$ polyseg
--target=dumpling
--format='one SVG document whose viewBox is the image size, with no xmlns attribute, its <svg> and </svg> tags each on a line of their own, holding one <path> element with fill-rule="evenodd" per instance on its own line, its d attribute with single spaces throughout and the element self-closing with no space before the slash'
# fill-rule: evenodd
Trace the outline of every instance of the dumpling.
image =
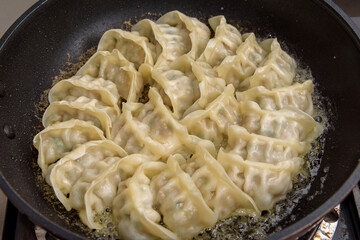
<svg viewBox="0 0 360 240">
<path fill-rule="evenodd" d="M 218 162 L 222 165 L 232 181 L 246 193 L 250 195 L 254 200 L 258 209 L 261 210 L 269 210 L 273 207 L 275 203 L 286 198 L 286 194 L 292 189 L 292 178 L 298 173 L 303 162 L 303 159 L 299 158 L 291 159 L 274 164 L 245 160 L 239 155 L 223 152 L 225 151 L 220 150 L 217 158 Z"/>
<path fill-rule="evenodd" d="M 152 191 L 154 194 L 154 205 L 163 217 L 162 220 L 166 227 L 177 234 L 179 238 L 188 239 L 192 237 L 204 228 L 212 226 L 216 223 L 217 219 L 216 214 L 207 205 L 200 192 L 189 175 L 184 172 L 179 165 L 179 161 L 184 158 L 181 155 L 177 154 L 169 157 L 166 169 L 154 177 L 152 179 L 150 184 Z"/>
<path fill-rule="evenodd" d="M 138 240 L 147 239 L 179 239 L 174 233 L 161 223 L 162 217 L 155 207 L 155 197 L 150 185 L 152 180 L 159 173 L 166 168 L 166 164 L 161 162 L 146 162 L 137 169 L 133 177 L 132 177 L 125 182 L 115 198 L 113 202 L 113 212 L 119 235 L 123 239 L 140 239 Z"/>
<path fill-rule="evenodd" d="M 262 86 L 255 87 L 245 91 L 241 92 L 236 92 L 236 97 L 238 101 L 253 101 L 257 102 L 262 109 L 269 110 L 278 110 L 283 108 L 289 106 L 295 107 L 305 112 L 310 115 L 313 113 L 313 104 L 311 95 L 313 92 L 313 84 L 311 80 L 308 80 L 303 83 L 296 83 L 292 85 L 287 87 L 277 88 L 269 90 Z"/>
<path fill-rule="evenodd" d="M 190 176 L 201 193 L 206 203 L 214 212 L 218 219 L 223 219 L 228 217 L 236 211 L 239 214 L 251 215 L 259 213 L 252 199 L 232 182 L 221 165 L 214 158 L 201 144 L 198 144 L 195 152 L 190 159 L 186 160 L 183 158 L 179 160 L 180 165 L 185 172 Z"/>
<path fill-rule="evenodd" d="M 182 149 L 184 145 L 188 144 L 192 140 L 188 134 L 186 128 L 173 118 L 170 111 L 165 107 L 159 94 L 154 88 L 150 88 L 149 95 L 149 102 L 145 104 L 133 103 L 127 103 L 123 105 L 123 116 L 120 121 L 122 121 L 112 134 L 112 139 L 130 153 L 134 153 L 132 149 L 136 149 L 142 153 L 150 152 L 150 153 L 159 158 L 166 158 L 170 155 Z M 137 147 L 134 148 L 133 142 Z"/>
<path fill-rule="evenodd" d="M 106 136 L 110 136 L 110 130 L 112 126 L 112 121 L 109 115 L 105 111 L 101 111 L 92 104 L 86 104 L 79 102 L 58 101 L 60 102 L 55 102 L 51 103 L 44 113 L 42 121 L 43 125 L 45 128 L 55 123 L 59 122 L 63 122 L 72 119 L 77 119 L 90 122 L 100 129 L 104 132 Z"/>
<path fill-rule="evenodd" d="M 220 15 L 220 16 L 213 17 L 209 19 L 209 23 L 215 34 L 214 38 L 210 39 L 204 51 L 200 57 L 199 56 L 199 61 L 205 61 L 213 67 L 218 65 L 222 62 L 225 57 L 230 56 L 235 54 L 236 50 L 242 42 L 242 38 L 240 33 L 235 27 L 231 25 L 226 23 L 226 20 L 224 16 Z"/>
<path fill-rule="evenodd" d="M 238 88 L 241 82 L 248 77 L 254 74 L 256 69 L 264 59 L 268 53 L 257 43 L 254 33 L 250 33 L 249 35 L 246 35 L 244 42 L 240 44 L 236 51 L 236 55 L 227 56 L 216 69 L 218 76 L 224 79 L 227 84 L 233 84 L 235 88 Z"/>
<path fill-rule="evenodd" d="M 85 213 L 85 202 L 84 198 L 87 192 L 92 185 L 96 182 L 103 178 L 112 167 L 113 166 L 118 164 L 121 158 L 117 156 L 113 156 L 109 157 L 104 157 L 104 159 L 100 159 L 88 165 L 81 166 L 80 167 L 78 163 L 82 164 L 83 160 L 81 156 L 75 163 L 69 162 L 65 163 L 54 170 L 55 178 L 63 178 L 63 180 L 52 180 L 54 191 L 60 191 L 66 196 L 69 201 L 65 201 L 71 208 L 77 210 L 81 219 L 85 224 L 89 226 L 88 218 Z M 74 175 L 70 177 L 68 176 L 62 177 L 62 175 L 70 175 L 69 169 L 73 168 Z M 69 186 L 66 184 L 72 183 L 70 192 L 68 192 Z"/>
<path fill-rule="evenodd" d="M 207 104 L 211 102 L 223 92 L 226 84 L 224 80 L 216 76 L 216 74 L 210 65 L 204 62 L 195 61 L 185 54 L 169 64 L 169 67 L 152 68 L 144 65 L 140 67 L 140 71 L 149 84 L 156 87 L 159 91 L 165 104 L 173 109 L 175 118 L 180 119 L 193 111 L 205 108 Z"/>
<path fill-rule="evenodd" d="M 72 208 L 80 208 L 84 203 L 82 197 L 92 182 L 94 180 L 113 164 L 128 154 L 123 149 L 111 141 L 107 140 L 102 140 L 100 141 L 90 141 L 80 146 L 50 166 L 46 176 L 46 180 L 49 185 L 52 186 L 57 197 L 68 211 Z"/>
<path fill-rule="evenodd" d="M 169 67 L 165 66 L 157 68 L 150 68 L 147 66 L 143 65 L 140 69 L 143 75 L 148 76 L 152 76 L 147 78 L 151 79 L 153 87 L 157 88 L 164 102 L 164 104 L 171 108 L 172 108 L 173 114 L 176 119 L 181 119 L 185 111 L 198 99 L 200 95 L 199 86 L 198 80 L 192 76 L 188 76 L 182 71 L 173 69 Z M 175 61 L 178 62 L 182 60 L 180 59 Z"/>
<path fill-rule="evenodd" d="M 262 110 L 257 103 L 250 101 L 245 102 L 240 102 L 238 106 L 242 117 L 241 123 L 240 125 L 246 128 L 250 133 L 254 133 L 270 137 L 282 139 L 294 139 L 298 141 L 302 141 L 311 142 L 317 138 L 321 133 L 324 128 L 309 115 L 299 109 L 290 107 L 284 108 L 278 111 Z"/>
<path fill-rule="evenodd" d="M 128 101 L 137 101 L 140 94 L 143 89 L 143 81 L 140 73 L 135 70 L 134 64 L 130 62 L 116 49 L 111 52 L 103 51 L 99 51 L 94 54 L 86 63 L 82 68 L 80 68 L 76 75 L 89 75 L 93 77 L 99 78 L 103 78 L 112 81 L 116 85 L 118 93 L 122 98 Z"/>
<path fill-rule="evenodd" d="M 125 149 L 127 153 L 131 154 L 136 153 L 147 154 L 151 154 L 151 152 L 145 147 L 143 143 L 138 141 L 136 137 L 133 133 L 132 126 L 128 121 L 126 121 L 125 114 L 121 114 L 121 115 L 114 123 L 111 133 L 110 139 L 120 146 L 121 146 Z M 126 110 L 124 107 L 125 112 L 130 110 L 131 109 L 137 109 L 139 108 L 143 105 L 139 103 L 134 103 L 130 104 L 127 104 Z"/>
<path fill-rule="evenodd" d="M 226 84 L 224 80 L 217 77 L 215 72 L 210 65 L 205 62 L 197 61 L 192 60 L 189 56 L 185 55 L 172 62 L 169 66 L 172 69 L 177 70 L 183 72 L 186 76 L 190 78 L 192 82 L 188 85 L 194 89 L 193 93 L 190 91 L 182 91 L 185 92 L 183 100 L 179 98 L 179 102 L 185 103 L 187 101 L 186 107 L 182 107 L 186 110 L 183 115 L 185 116 L 189 113 L 195 110 L 204 109 L 207 104 L 211 102 L 222 93 L 224 89 Z M 190 99 L 193 103 L 190 107 Z M 174 91 L 174 93 L 178 93 L 180 91 Z"/>
<path fill-rule="evenodd" d="M 135 32 L 130 32 L 119 29 L 111 29 L 104 33 L 99 42 L 98 46 L 97 51 L 107 51 L 111 52 L 115 49 L 118 49 L 123 56 L 129 61 L 133 63 L 137 70 L 141 64 L 146 63 L 152 65 L 154 65 L 156 58 L 155 48 L 153 44 L 149 42 L 148 38 L 141 36 Z"/>
<path fill-rule="evenodd" d="M 210 31 L 208 27 L 197 19 L 195 18 L 189 17 L 185 15 L 178 11 L 172 11 L 167 13 L 158 19 L 155 23 L 162 24 L 167 24 L 173 27 L 179 28 L 181 33 L 183 34 L 183 38 L 186 39 L 186 43 L 191 45 L 191 50 L 186 54 L 192 58 L 192 59 L 196 60 L 201 54 L 204 50 L 209 40 L 210 36 Z"/>
<path fill-rule="evenodd" d="M 85 96 L 81 96 L 77 98 L 73 98 L 72 96 L 68 96 L 64 101 L 59 101 L 59 103 L 69 101 L 70 105 L 77 106 L 82 106 L 91 107 L 103 112 L 107 114 L 110 118 L 113 123 L 115 119 L 120 113 L 120 111 L 118 107 L 111 107 L 106 105 L 102 102 L 97 100 L 98 99 L 92 99 Z"/>
<path fill-rule="evenodd" d="M 68 121 L 56 123 L 46 128 L 36 135 L 33 141 L 35 148 L 39 151 L 38 158 L 38 164 L 42 170 L 43 176 L 45 176 L 47 172 L 48 166 L 63 157 L 68 153 L 81 144 L 85 143 L 92 140 L 104 140 L 105 138 L 103 133 L 100 129 L 89 123 L 79 120 L 73 119 Z"/>
<path fill-rule="evenodd" d="M 133 26 L 131 30 L 134 32 L 138 32 L 141 36 L 147 37 L 151 43 L 155 46 L 156 57 L 153 59 L 156 59 L 154 66 L 157 67 L 164 65 L 166 65 L 191 50 L 191 44 L 189 36 L 187 33 L 187 29 L 183 28 L 182 29 L 165 24 L 157 24 L 152 21 L 148 19 L 145 19 L 140 21 Z"/>
<path fill-rule="evenodd" d="M 270 52 L 264 61 L 251 77 L 248 78 L 241 82 L 239 89 L 243 91 L 244 90 L 258 86 L 263 86 L 270 90 L 274 88 L 285 87 L 291 85 L 295 76 L 296 67 L 297 67 L 295 60 L 282 50 L 280 45 L 276 39 L 269 39 L 262 42 L 261 45 L 265 50 L 265 51 Z"/>
<path fill-rule="evenodd" d="M 203 139 L 207 139 L 215 143 L 216 148 L 219 148 L 225 138 L 226 134 L 226 130 L 228 126 L 235 124 L 239 124 L 241 120 L 240 115 L 238 112 L 238 103 L 234 96 L 234 88 L 232 85 L 228 85 L 224 90 L 224 92 L 219 96 L 215 100 L 208 104 L 204 110 L 200 110 L 194 111 L 189 114 L 182 119 L 180 123 L 187 127 L 189 133 L 197 136 Z"/>
<path fill-rule="evenodd" d="M 226 82 L 221 78 L 217 77 L 215 72 L 211 67 L 210 65 L 204 62 L 203 62 L 198 61 L 194 62 L 192 66 L 192 70 L 199 82 L 200 96 L 200 97 L 197 101 L 197 103 L 201 108 L 205 108 L 208 104 L 214 100 L 224 91 L 226 84 Z"/>
<path fill-rule="evenodd" d="M 227 134 L 228 138 L 227 145 L 224 151 L 240 155 L 244 159 L 259 162 L 273 163 L 273 164 L 303 155 L 310 149 L 310 143 L 300 142 L 294 139 L 283 140 L 260 135 L 249 133 L 244 127 L 233 125 L 228 127 Z"/>
<path fill-rule="evenodd" d="M 145 146 L 141 140 L 139 141 L 133 133 L 133 125 L 125 117 L 125 115 L 129 115 L 125 112 L 129 112 L 132 110 L 140 109 L 143 105 L 139 103 L 126 103 L 126 107 L 122 108 L 126 111 L 116 120 L 112 129 L 110 139 L 120 146 L 127 151 L 126 152 L 130 154 L 139 153 L 147 155 L 152 155 L 149 149 Z"/>
<path fill-rule="evenodd" d="M 111 107 L 120 115 L 120 110 L 118 106 L 119 96 L 115 84 L 110 81 L 106 80 L 102 78 L 94 78 L 90 76 L 86 75 L 87 76 L 75 76 L 69 79 L 62 80 L 52 87 L 49 93 L 49 102 L 52 103 L 56 101 L 60 101 L 65 100 L 71 102 L 75 101 L 81 97 L 85 97 L 89 99 L 95 99 L 99 101 L 103 105 Z"/>
<path fill-rule="evenodd" d="M 101 229 L 105 223 L 105 221 L 101 222 L 99 221 L 98 216 L 103 216 L 107 208 L 111 211 L 117 211 L 112 209 L 112 204 L 114 199 L 118 193 L 119 190 L 127 179 L 133 176 L 138 167 L 143 163 L 151 160 L 151 157 L 147 155 L 137 154 L 132 154 L 125 157 L 118 161 L 114 164 L 103 174 L 96 179 L 87 190 L 83 200 L 84 200 L 84 206 L 80 210 L 79 214 L 83 222 L 87 224 L 90 228 L 95 229 Z M 109 219 L 110 221 L 113 219 Z"/>
</svg>

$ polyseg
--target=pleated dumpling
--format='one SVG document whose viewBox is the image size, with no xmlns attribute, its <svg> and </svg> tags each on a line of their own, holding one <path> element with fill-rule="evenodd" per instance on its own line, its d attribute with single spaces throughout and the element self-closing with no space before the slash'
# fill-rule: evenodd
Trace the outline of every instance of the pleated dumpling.
<svg viewBox="0 0 360 240">
<path fill-rule="evenodd" d="M 310 148 L 310 143 L 300 142 L 294 139 L 288 139 L 284 140 L 250 133 L 244 128 L 236 125 L 231 125 L 233 126 L 228 127 L 228 131 L 227 136 L 228 136 L 227 145 L 224 151 L 240 155 L 244 159 L 259 162 L 271 163 L 275 164 L 278 162 L 284 161 L 296 157 L 301 156 L 307 152 Z"/>
<path fill-rule="evenodd" d="M 251 133 L 259 134 L 265 136 L 282 139 L 294 139 L 298 141 L 313 142 L 321 133 L 324 128 L 309 115 L 299 109 L 290 107 L 284 108 L 278 111 L 262 110 L 257 103 L 250 101 L 245 102 L 240 102 L 238 106 L 242 117 L 241 124 L 244 127 Z"/>
<path fill-rule="evenodd" d="M 193 62 L 192 69 L 194 75 L 195 75 L 199 82 L 200 96 L 197 102 L 200 108 L 204 108 L 211 102 L 217 98 L 225 89 L 226 83 L 222 78 L 218 78 L 215 72 L 208 63 L 203 62 L 199 61 Z"/>
<path fill-rule="evenodd" d="M 182 149 L 184 145 L 188 144 L 191 140 L 185 127 L 175 120 L 168 108 L 163 103 L 161 97 L 154 87 L 149 90 L 149 102 L 145 104 L 133 103 L 127 103 L 123 105 L 123 112 L 121 120 L 122 122 L 115 128 L 112 134 L 112 139 L 130 153 L 133 153 L 131 149 L 137 149 L 142 153 L 149 153 L 160 158 L 166 158 L 170 155 Z M 134 148 L 133 143 L 142 149 Z"/>
<path fill-rule="evenodd" d="M 73 119 L 68 121 L 56 123 L 46 128 L 36 135 L 33 141 L 35 148 L 39 151 L 38 158 L 38 164 L 42 171 L 44 177 L 47 172 L 48 166 L 63 157 L 74 149 L 81 144 L 85 143 L 92 140 L 104 140 L 105 138 L 103 133 L 100 129 L 89 123 L 79 120 Z"/>
<path fill-rule="evenodd" d="M 120 115 L 120 110 L 118 106 L 119 96 L 117 92 L 115 84 L 111 81 L 100 78 L 95 78 L 88 76 L 74 76 L 74 77 L 60 81 L 49 91 L 49 99 L 50 105 L 45 112 L 43 118 L 43 125 L 46 127 L 54 123 L 68 120 L 73 118 L 88 121 L 92 121 L 96 126 L 100 128 L 109 136 L 109 131 L 115 118 Z M 109 118 L 110 120 L 109 125 L 105 126 Z"/>
<path fill-rule="evenodd" d="M 59 103 L 68 102 L 69 104 L 73 106 L 86 107 L 96 109 L 107 114 L 111 120 L 112 122 L 120 115 L 120 111 L 116 104 L 115 107 L 111 106 L 108 106 L 102 102 L 96 99 L 92 99 L 85 96 L 81 96 L 73 100 L 71 96 L 69 96 L 69 101 L 66 100 L 57 102 Z"/>
<path fill-rule="evenodd" d="M 128 178 L 132 177 L 139 166 L 143 163 L 151 160 L 151 157 L 147 155 L 137 154 L 132 154 L 122 158 L 121 160 L 117 161 L 100 176 L 93 181 L 91 185 L 87 190 L 84 196 L 84 206 L 78 210 L 82 221 L 89 227 L 93 229 L 101 229 L 106 221 L 100 221 L 99 216 L 103 216 L 106 211 L 110 212 L 116 211 L 113 207 L 113 200 L 119 192 L 123 190 L 123 186 Z M 113 219 L 107 219 L 110 221 Z"/>
<path fill-rule="evenodd" d="M 313 104 L 311 94 L 314 92 L 312 80 L 308 80 L 302 83 L 296 83 L 290 86 L 286 87 L 277 88 L 269 90 L 262 86 L 255 87 L 245 91 L 241 92 L 236 92 L 236 97 L 238 101 L 253 101 L 257 102 L 262 109 L 269 110 L 278 110 L 283 108 L 289 106 L 295 107 L 305 112 L 310 115 L 313 113 Z"/>
<path fill-rule="evenodd" d="M 215 72 L 210 65 L 205 62 L 195 61 L 188 56 L 184 55 L 170 64 L 169 67 L 174 70 L 181 71 L 184 75 L 188 77 L 190 81 L 187 87 L 183 87 L 181 92 L 177 88 L 173 90 L 167 91 L 173 104 L 172 106 L 174 109 L 174 105 L 178 109 L 177 105 L 183 104 L 182 109 L 186 109 L 182 116 L 185 116 L 192 111 L 205 108 L 207 104 L 211 102 L 222 93 L 224 89 L 226 84 L 224 80 L 217 77 Z M 180 93 L 184 95 L 180 98 L 175 95 Z M 172 87 L 169 83 L 167 84 L 162 84 L 166 87 Z M 178 99 L 179 103 L 175 104 L 175 99 Z M 186 82 L 179 79 L 178 82 Z M 194 90 L 187 90 L 189 88 Z"/>
<path fill-rule="evenodd" d="M 161 215 L 155 207 L 155 198 L 154 193 L 151 188 L 152 179 L 158 174 L 166 168 L 166 164 L 161 162 L 154 162 L 150 161 L 143 164 L 137 169 L 133 177 L 124 182 L 120 192 L 119 190 L 113 202 L 113 214 L 120 237 L 124 239 L 178 239 L 174 232 L 165 227 Z"/>
<path fill-rule="evenodd" d="M 133 128 L 134 125 L 127 119 L 131 118 L 131 111 L 134 110 L 140 109 L 143 105 L 139 103 L 127 103 L 124 108 L 124 113 L 116 120 L 112 129 L 110 139 L 120 146 L 122 146 L 125 151 L 130 154 L 139 153 L 148 155 L 152 154 L 148 148 L 144 145 L 140 138 L 139 141 L 137 137 L 134 133 Z"/>
<path fill-rule="evenodd" d="M 166 65 L 191 50 L 191 42 L 186 28 L 179 28 L 171 26 L 168 24 L 157 24 L 149 19 L 145 19 L 140 21 L 133 26 L 131 30 L 134 32 L 138 32 L 141 36 L 147 37 L 151 43 L 155 46 L 156 58 L 154 66 L 157 67 L 164 65 Z"/>
<path fill-rule="evenodd" d="M 162 220 L 166 227 L 177 234 L 181 239 L 188 239 L 196 235 L 198 232 L 207 227 L 213 226 L 217 220 L 217 216 L 206 203 L 202 195 L 189 175 L 183 171 L 179 165 L 179 161 L 184 158 L 180 154 L 176 154 L 169 157 L 167 161 L 166 168 L 160 173 L 153 178 L 150 184 L 152 191 L 154 194 L 154 205 L 163 217 Z"/>
<path fill-rule="evenodd" d="M 149 42 L 148 38 L 141 36 L 135 32 L 130 32 L 119 29 L 111 29 L 104 33 L 99 42 L 98 46 L 97 51 L 107 51 L 111 52 L 115 49 L 118 49 L 123 56 L 129 61 L 133 63 L 137 70 L 141 64 L 146 63 L 152 65 L 155 63 L 156 58 L 155 48 L 153 44 Z"/>
<path fill-rule="evenodd" d="M 98 106 L 94 106 L 98 103 L 96 99 L 93 99 L 93 101 L 87 102 L 90 104 L 85 104 L 82 102 L 78 102 L 58 101 L 51 103 L 44 113 L 43 117 L 42 122 L 45 128 L 55 123 L 60 122 L 64 122 L 73 119 L 77 119 L 90 122 L 91 123 L 103 131 L 107 137 L 110 136 L 110 130 L 112 126 L 112 120 L 109 115 L 105 110 L 110 110 L 111 116 L 116 116 L 116 111 L 112 108 L 103 106 L 102 111 Z M 79 97 L 82 98 L 86 101 L 90 100 L 85 97 Z"/>
<path fill-rule="evenodd" d="M 224 79 L 227 84 L 233 84 L 235 88 L 238 88 L 241 82 L 248 77 L 254 74 L 256 69 L 264 59 L 268 53 L 268 52 L 261 47 L 257 42 L 254 33 L 249 33 L 251 34 L 246 35 L 244 40 L 236 50 L 236 55 L 227 56 L 216 69 L 218 76 Z"/>
<path fill-rule="evenodd" d="M 140 71 L 147 82 L 158 89 L 163 100 L 166 105 L 171 108 L 176 119 L 181 119 L 189 113 L 195 110 L 204 109 L 208 103 L 212 101 L 222 93 L 226 84 L 224 80 L 216 76 L 216 74 L 210 65 L 205 62 L 195 61 L 185 54 L 171 63 L 166 67 L 153 68 L 146 65 L 141 66 Z"/>
<path fill-rule="evenodd" d="M 258 86 L 263 86 L 268 89 L 290 86 L 293 82 L 297 66 L 295 60 L 284 51 L 282 49 L 277 39 L 268 39 L 261 43 L 261 46 L 269 53 L 262 64 L 256 70 L 254 74 L 250 77 L 241 82 L 239 89 L 243 91 L 244 90 Z"/>
<path fill-rule="evenodd" d="M 274 164 L 245 160 L 239 155 L 231 153 L 226 153 L 220 149 L 217 160 L 224 168 L 230 178 L 236 185 L 253 198 L 259 210 L 268 210 L 272 208 L 275 203 L 286 198 L 286 194 L 292 189 L 292 179 L 298 173 L 303 162 L 303 159 L 299 158 L 291 159 Z"/>
<path fill-rule="evenodd" d="M 113 164 L 128 154 L 121 147 L 108 140 L 101 140 L 99 141 L 91 141 L 81 145 L 55 163 L 50 166 L 46 176 L 46 180 L 49 185 L 52 186 L 57 197 L 68 211 L 73 208 L 80 208 L 84 204 L 83 197 L 87 189 L 96 178 L 97 178 Z"/>
<path fill-rule="evenodd" d="M 199 58 L 200 61 L 205 61 L 213 67 L 218 65 L 222 62 L 225 57 L 229 56 L 234 55 L 237 49 L 242 42 L 242 38 L 240 33 L 235 27 L 231 25 L 226 23 L 226 20 L 224 16 L 220 15 L 221 16 L 216 16 L 209 19 L 209 23 L 215 34 L 214 38 L 210 39 L 203 53 Z"/>
<path fill-rule="evenodd" d="M 217 217 L 217 219 L 223 219 L 229 216 L 236 211 L 239 214 L 250 215 L 259 213 L 252 199 L 232 182 L 221 165 L 216 160 L 205 147 L 201 146 L 202 143 L 198 144 L 195 152 L 190 159 L 186 160 L 183 157 L 178 160 L 182 168 L 192 179 L 196 186 L 200 191 L 207 205 L 213 210 Z"/>
<path fill-rule="evenodd" d="M 143 89 L 143 82 L 140 73 L 136 71 L 134 64 L 130 62 L 121 54 L 119 50 L 115 49 L 112 52 L 102 51 L 97 52 L 88 60 L 84 66 L 80 68 L 76 75 L 89 75 L 96 78 L 101 78 L 109 80 L 115 84 L 117 88 L 118 94 L 124 99 L 128 101 L 137 101 L 140 94 Z"/>
<path fill-rule="evenodd" d="M 120 110 L 118 106 L 119 96 L 115 84 L 110 81 L 106 80 L 102 78 L 94 78 L 90 76 L 87 75 L 83 76 L 75 76 L 69 79 L 62 80 L 52 87 L 49 93 L 49 102 L 52 103 L 56 101 L 61 101 L 76 102 L 79 98 L 85 99 L 84 96 L 88 99 L 96 99 L 101 105 L 110 107 L 114 109 L 118 115 L 120 114 Z"/>
<path fill-rule="evenodd" d="M 190 51 L 186 54 L 195 60 L 199 57 L 204 50 L 209 40 L 210 36 L 210 30 L 206 25 L 195 18 L 189 17 L 178 11 L 172 11 L 167 13 L 158 19 L 155 23 L 162 24 L 167 24 L 173 27 L 178 27 L 176 28 L 182 29 L 183 37 L 191 40 L 186 39 L 187 44 L 189 41 L 191 45 Z"/>
<path fill-rule="evenodd" d="M 140 69 L 143 75 L 150 79 L 151 85 L 157 88 L 164 102 L 164 104 L 171 108 L 174 116 L 177 119 L 181 119 L 184 113 L 200 96 L 199 84 L 197 79 L 193 76 L 186 75 L 183 71 L 177 69 L 180 69 L 190 67 L 191 70 L 191 65 L 188 66 L 182 65 L 180 68 L 180 60 L 182 64 L 187 64 L 190 62 L 183 61 L 184 57 L 176 60 L 174 63 L 178 64 L 176 69 L 169 67 L 165 66 L 157 68 L 150 68 L 147 66 L 143 65 Z"/>
<path fill-rule="evenodd" d="M 64 177 L 63 180 L 52 180 L 54 184 L 53 187 L 55 191 L 61 191 L 67 198 L 65 201 L 71 208 L 77 210 L 81 219 L 85 223 L 87 223 L 88 218 L 83 214 L 85 209 L 85 196 L 90 187 L 96 182 L 103 178 L 112 166 L 117 165 L 120 160 L 121 162 L 121 157 L 117 156 L 108 156 L 104 155 L 102 159 L 100 158 L 94 162 L 89 164 L 82 161 L 88 161 L 82 159 L 83 157 L 80 157 L 75 164 L 70 162 L 64 163 L 64 166 L 55 166 L 53 174 L 54 174 L 56 178 L 62 177 L 63 173 L 65 175 L 69 174 L 69 169 L 74 168 L 74 175 L 71 177 Z M 66 186 L 68 182 L 72 182 L 71 189 L 69 193 Z M 85 154 L 84 158 L 88 158 Z M 70 201 L 66 201 L 67 199 Z M 75 180 L 74 182 L 71 181 Z"/>
<path fill-rule="evenodd" d="M 195 135 L 203 139 L 209 140 L 213 142 L 217 148 L 221 145 L 226 136 L 226 130 L 228 126 L 235 124 L 239 124 L 241 120 L 240 116 L 238 112 L 238 103 L 234 96 L 234 88 L 232 85 L 228 85 L 224 90 L 224 92 L 213 101 L 207 105 L 205 109 L 197 110 L 190 113 L 181 120 L 180 123 L 186 126 L 190 134 Z"/>
</svg>

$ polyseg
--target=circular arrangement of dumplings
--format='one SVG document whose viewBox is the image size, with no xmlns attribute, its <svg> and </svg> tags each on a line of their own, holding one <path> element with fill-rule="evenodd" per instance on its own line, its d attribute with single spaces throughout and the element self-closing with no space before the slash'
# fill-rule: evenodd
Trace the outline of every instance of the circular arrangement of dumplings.
<svg viewBox="0 0 360 240">
<path fill-rule="evenodd" d="M 214 226 L 217 221 L 235 215 L 256 216 L 264 210 L 269 210 L 292 189 L 292 180 L 300 170 L 304 161 L 302 157 L 310 150 L 310 143 L 320 135 L 323 128 L 312 118 L 313 106 L 312 100 L 313 84 L 311 80 L 294 83 L 297 64 L 281 47 L 276 39 L 257 40 L 254 34 L 242 34 L 222 16 L 211 17 L 208 22 L 215 34 L 210 40 L 210 29 L 198 20 L 174 10 L 164 15 L 155 22 L 145 19 L 135 24 L 130 32 L 115 28 L 104 33 L 98 45 L 98 50 L 73 77 L 58 82 L 49 93 L 50 104 L 43 116 L 44 129 L 34 139 L 34 144 L 39 153 L 38 163 L 48 184 L 52 186 L 57 197 L 67 210 L 76 209 L 80 218 L 90 229 L 102 229 L 104 225 L 100 218 L 105 211 L 110 212 L 110 219 L 115 225 L 119 236 L 123 239 L 189 239 L 205 228 Z"/>
</svg>

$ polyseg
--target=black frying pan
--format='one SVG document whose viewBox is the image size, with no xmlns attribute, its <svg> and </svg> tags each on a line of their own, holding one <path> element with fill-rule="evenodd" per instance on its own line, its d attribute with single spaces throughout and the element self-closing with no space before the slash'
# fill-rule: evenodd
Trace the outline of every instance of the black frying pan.
<svg viewBox="0 0 360 240">
<path fill-rule="evenodd" d="M 335 117 L 333 121 L 334 129 L 329 130 L 319 172 L 310 189 L 309 196 L 317 193 L 314 198 L 303 198 L 293 212 L 296 220 L 284 219 L 280 225 L 284 229 L 272 235 L 268 239 L 289 238 L 298 235 L 323 216 L 346 196 L 360 178 L 360 168 L 358 160 L 360 156 L 360 97 L 360 33 L 345 14 L 330 1 L 314 0 L 292 1 L 282 0 L 262 1 L 258 0 L 244 1 L 231 0 L 209 2 L 205 0 L 127 1 L 106 0 L 100 1 L 48 0 L 38 2 L 30 9 L 9 29 L 0 42 L 0 125 L 5 132 L 0 134 L 0 185 L 11 201 L 34 222 L 44 227 L 54 234 L 65 239 L 81 239 L 85 234 L 75 225 L 70 225 L 58 216 L 52 206 L 44 199 L 42 191 L 36 185 L 33 164 L 36 154 L 31 149 L 34 127 L 40 123 L 35 116 L 36 106 L 43 91 L 51 87 L 52 78 L 63 68 L 69 54 L 75 59 L 92 46 L 96 46 L 101 36 L 107 29 L 119 27 L 124 21 L 148 12 L 163 13 L 177 9 L 189 15 L 201 18 L 221 14 L 261 36 L 265 36 L 270 33 L 287 43 L 290 52 L 310 67 L 321 92 L 329 99 L 329 106 Z M 320 179 L 325 176 L 326 180 L 322 185 Z M 330 171 L 324 171 L 328 166 Z"/>
</svg>

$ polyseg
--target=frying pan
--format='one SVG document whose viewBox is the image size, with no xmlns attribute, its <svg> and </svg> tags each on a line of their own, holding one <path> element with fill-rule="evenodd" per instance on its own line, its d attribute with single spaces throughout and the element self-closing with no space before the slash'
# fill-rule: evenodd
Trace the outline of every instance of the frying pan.
<svg viewBox="0 0 360 240">
<path fill-rule="evenodd" d="M 85 236 L 81 229 L 74 224 L 69 224 L 55 212 L 54 208 L 44 198 L 42 190 L 36 185 L 33 163 L 37 156 L 31 147 L 34 127 L 40 123 L 36 116 L 36 104 L 40 102 L 42 93 L 51 87 L 52 80 L 68 60 L 68 53 L 75 60 L 89 48 L 96 46 L 102 34 L 108 29 L 117 28 L 125 21 L 145 13 L 164 13 L 176 9 L 188 15 L 206 19 L 211 16 L 222 14 L 245 28 L 265 37 L 270 33 L 285 42 L 292 55 L 310 67 L 313 75 L 333 117 L 331 121 L 333 127 L 329 129 L 319 170 L 307 195 L 299 203 L 292 213 L 295 217 L 287 218 L 280 222 L 282 230 L 269 235 L 269 239 L 294 238 L 309 228 L 347 195 L 360 178 L 360 133 L 359 129 L 360 119 L 360 48 L 359 31 L 345 14 L 331 1 L 315 0 L 290 1 L 284 0 L 263 1 L 259 0 L 243 1 L 234 0 L 209 2 L 205 0 L 165 0 L 141 1 L 137 0 L 127 1 L 106 0 L 98 1 L 51 0 L 38 2 L 16 21 L 0 41 L 0 124 L 1 128 L 0 137 L 0 186 L 14 205 L 34 222 L 42 226 L 55 235 L 65 239 L 81 239 Z"/>
</svg>

